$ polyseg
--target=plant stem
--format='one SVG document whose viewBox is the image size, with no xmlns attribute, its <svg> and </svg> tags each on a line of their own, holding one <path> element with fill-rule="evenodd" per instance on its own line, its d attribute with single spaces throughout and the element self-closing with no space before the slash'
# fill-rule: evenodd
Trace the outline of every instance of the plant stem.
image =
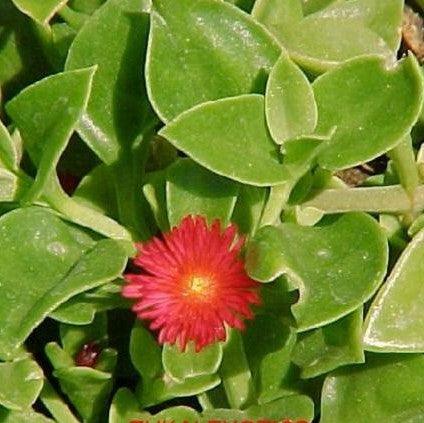
<svg viewBox="0 0 424 423">
<path fill-rule="evenodd" d="M 424 185 L 418 186 L 413 193 L 413 202 L 402 186 L 397 185 L 392 186 L 357 188 L 335 189 L 329 189 L 320 193 L 310 200 L 301 205 L 302 209 L 310 207 L 320 210 L 325 214 L 349 212 L 350 211 L 360 211 L 372 213 L 381 213 L 404 214 L 410 212 L 415 213 L 424 210 Z"/>
<path fill-rule="evenodd" d="M 419 178 L 417 166 L 416 164 L 414 151 L 412 145 L 412 138 L 408 135 L 393 149 L 387 155 L 392 159 L 401 184 L 413 201 L 413 195 L 419 183 Z"/>
</svg>

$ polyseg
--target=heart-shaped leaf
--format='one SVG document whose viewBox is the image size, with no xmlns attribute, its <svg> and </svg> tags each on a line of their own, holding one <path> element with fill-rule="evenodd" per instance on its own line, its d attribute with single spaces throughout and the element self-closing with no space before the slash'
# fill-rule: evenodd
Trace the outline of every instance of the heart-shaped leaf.
<svg viewBox="0 0 424 423">
<path fill-rule="evenodd" d="M 0 333 L 0 353 L 3 358 L 13 356 L 14 352 L 22 343 L 36 326 L 56 307 L 74 295 L 112 280 L 119 276 L 125 266 L 127 258 L 125 252 L 117 242 L 110 240 L 93 241 L 87 233 L 62 221 L 48 210 L 33 207 L 20 209 L 9 213 L 0 218 L 0 243 L 2 247 L 0 254 L 0 297 L 4 304 L 0 308 L 0 319 L 3 323 Z"/>
<path fill-rule="evenodd" d="M 212 0 L 154 0 L 151 15 L 152 20 L 147 59 L 146 78 L 150 100 L 155 110 L 164 122 L 168 122 L 184 111 L 200 103 L 221 98 L 263 91 L 267 75 L 280 54 L 281 49 L 271 36 L 256 22 L 248 15 L 228 3 Z"/>
<path fill-rule="evenodd" d="M 171 166 L 167 173 L 166 191 L 168 216 L 171 227 L 178 225 L 183 217 L 190 215 L 204 215 L 211 221 L 218 218 L 224 225 L 229 222 L 232 213 L 237 199 L 237 195 L 239 187 L 232 181 L 217 175 L 198 165 L 194 162 L 188 159 L 181 159 Z"/>
<path fill-rule="evenodd" d="M 248 272 L 253 278 L 265 282 L 271 281 L 281 274 L 286 274 L 293 288 L 299 289 L 300 297 L 298 302 L 292 306 L 292 311 L 297 323 L 299 331 L 305 331 L 333 322 L 358 308 L 373 295 L 381 283 L 386 272 L 388 256 L 387 240 L 377 222 L 366 214 L 348 213 L 343 215 L 324 218 L 316 227 L 304 227 L 291 223 L 284 223 L 278 227 L 264 227 L 259 230 L 248 246 L 247 263 Z"/>
<path fill-rule="evenodd" d="M 370 160 L 390 150 L 408 134 L 419 116 L 423 99 L 423 76 L 415 58 L 411 56 L 404 59 L 392 68 L 385 67 L 383 60 L 377 57 L 365 57 L 352 60 L 327 73 L 314 81 L 313 86 L 316 101 L 318 105 L 318 117 L 317 133 L 326 133 L 335 126 L 337 128 L 330 144 L 320 155 L 319 162 L 323 167 L 333 170 L 347 168 Z"/>
<path fill-rule="evenodd" d="M 424 269 L 424 231 L 420 231 L 403 252 L 386 282 L 374 300 L 368 312 L 364 332 L 364 342 L 366 350 L 381 352 L 424 352 L 424 324 L 422 318 L 422 307 L 424 300 L 424 288 L 422 282 L 422 276 Z"/>
</svg>

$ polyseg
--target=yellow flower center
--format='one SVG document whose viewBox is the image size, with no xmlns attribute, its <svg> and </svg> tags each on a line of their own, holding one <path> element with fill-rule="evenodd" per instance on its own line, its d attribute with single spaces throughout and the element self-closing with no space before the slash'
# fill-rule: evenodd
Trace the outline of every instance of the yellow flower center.
<svg viewBox="0 0 424 423">
<path fill-rule="evenodd" d="M 211 294 L 213 285 L 213 279 L 207 276 L 201 276 L 195 275 L 197 276 L 190 276 L 187 282 L 188 282 L 186 290 L 186 295 L 189 295 L 197 297 L 203 297 L 203 298 L 207 297 Z"/>
</svg>

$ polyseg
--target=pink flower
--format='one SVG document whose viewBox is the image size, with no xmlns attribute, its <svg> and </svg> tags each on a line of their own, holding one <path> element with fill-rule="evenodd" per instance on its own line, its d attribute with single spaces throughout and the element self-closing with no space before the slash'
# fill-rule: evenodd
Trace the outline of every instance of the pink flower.
<svg viewBox="0 0 424 423">
<path fill-rule="evenodd" d="M 259 284 L 246 275 L 243 262 L 239 256 L 244 240 L 238 237 L 235 225 L 231 225 L 222 231 L 220 222 L 216 219 L 209 228 L 204 217 L 187 216 L 179 225 L 159 238 L 155 237 L 144 245 L 138 245 L 138 254 L 133 263 L 141 269 L 141 274 L 127 274 L 125 278 L 127 283 L 124 287 L 122 293 L 124 297 L 134 299 L 135 303 L 132 309 L 140 319 L 150 320 L 150 329 L 159 332 L 158 339 L 160 343 L 178 344 L 183 351 L 189 341 L 193 341 L 198 351 L 209 344 L 226 339 L 226 326 L 244 330 L 244 319 L 254 318 L 250 306 L 260 304 L 260 299 L 258 291 Z"/>
</svg>

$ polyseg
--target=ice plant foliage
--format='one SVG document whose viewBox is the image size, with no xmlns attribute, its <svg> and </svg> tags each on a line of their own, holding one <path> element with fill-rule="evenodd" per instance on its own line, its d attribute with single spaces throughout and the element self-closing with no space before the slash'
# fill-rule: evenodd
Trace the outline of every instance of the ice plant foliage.
<svg viewBox="0 0 424 423">
<path fill-rule="evenodd" d="M 197 351 L 209 344 L 226 339 L 226 325 L 240 330 L 244 329 L 244 320 L 253 318 L 251 307 L 260 303 L 258 284 L 246 274 L 240 252 L 245 238 L 237 236 L 237 227 L 232 224 L 222 229 L 220 221 L 216 219 L 209 227 L 204 217 L 198 216 L 188 216 L 181 221 L 180 225 L 142 245 L 138 245 L 138 253 L 133 263 L 141 269 L 141 274 L 126 274 L 127 285 L 123 289 L 124 296 L 135 300 L 133 310 L 141 320 L 149 320 L 151 329 L 159 332 L 158 339 L 160 343 L 178 344 L 183 351 L 190 340 L 194 343 Z"/>
</svg>

